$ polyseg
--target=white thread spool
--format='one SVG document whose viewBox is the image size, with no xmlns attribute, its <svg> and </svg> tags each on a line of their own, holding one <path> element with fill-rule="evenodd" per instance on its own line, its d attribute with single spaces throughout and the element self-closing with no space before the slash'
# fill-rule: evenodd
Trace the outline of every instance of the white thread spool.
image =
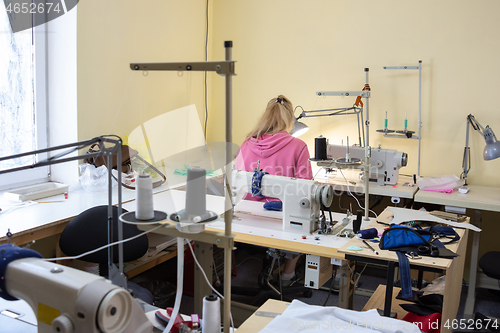
<svg viewBox="0 0 500 333">
<path fill-rule="evenodd" d="M 136 196 L 136 207 L 135 216 L 137 220 L 150 220 L 154 218 L 153 199 L 153 192 L 152 179 L 149 174 L 141 173 L 136 179 L 136 188 L 135 192 Z"/>
<path fill-rule="evenodd" d="M 208 294 L 210 295 L 205 296 L 203 300 L 203 306 L 202 327 L 203 333 L 220 333 L 221 331 L 220 301 L 219 297 L 213 294 Z"/>
</svg>

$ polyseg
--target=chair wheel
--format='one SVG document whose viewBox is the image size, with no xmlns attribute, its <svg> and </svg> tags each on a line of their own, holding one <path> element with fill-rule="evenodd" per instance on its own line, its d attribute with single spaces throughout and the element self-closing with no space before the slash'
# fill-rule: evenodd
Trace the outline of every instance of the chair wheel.
<svg viewBox="0 0 500 333">
<path fill-rule="evenodd" d="M 312 290 L 308 289 L 309 290 L 305 290 L 303 293 L 303 296 L 307 298 L 311 298 L 313 294 Z"/>
</svg>

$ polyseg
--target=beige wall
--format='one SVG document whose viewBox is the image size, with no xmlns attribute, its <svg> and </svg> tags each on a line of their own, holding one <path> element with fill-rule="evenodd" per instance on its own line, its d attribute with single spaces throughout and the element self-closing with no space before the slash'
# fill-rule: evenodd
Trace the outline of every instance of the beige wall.
<svg viewBox="0 0 500 333">
<path fill-rule="evenodd" d="M 213 59 L 224 59 L 222 44 L 224 40 L 234 40 L 233 59 L 237 61 L 236 76 L 233 81 L 234 118 L 233 125 L 234 141 L 239 144 L 261 114 L 268 100 L 282 93 L 307 110 L 352 106 L 354 98 L 316 97 L 315 91 L 360 90 L 364 84 L 364 67 L 370 68 L 369 81 L 372 91 L 370 102 L 370 145 L 400 150 L 409 153 L 409 165 L 401 172 L 414 174 L 417 170 L 417 141 L 385 138 L 375 130 L 382 128 L 386 110 L 389 118 L 389 128 L 402 130 L 406 111 L 409 129 L 417 131 L 418 111 L 418 71 L 387 71 L 382 66 L 418 65 L 418 60 L 423 60 L 422 83 L 422 142 L 421 174 L 426 177 L 435 174 L 460 174 L 465 140 L 466 116 L 471 112 L 483 126 L 489 125 L 500 135 L 500 114 L 495 104 L 500 74 L 500 47 L 498 41 L 500 1 L 453 1 L 402 1 L 392 0 L 370 1 L 354 0 L 344 1 L 262 0 L 248 1 L 218 0 L 214 3 Z M 321 134 L 334 143 L 339 143 L 349 135 L 351 143 L 358 134 L 354 115 L 325 118 L 310 118 L 305 121 L 311 129 L 303 137 L 313 155 L 315 137 Z M 472 168 L 468 178 L 471 184 L 500 186 L 500 159 L 486 162 L 481 159 L 485 142 L 478 133 L 471 133 Z M 208 132 L 211 139 L 223 140 L 223 133 L 215 130 L 216 126 L 223 121 L 223 82 L 213 81 L 212 122 Z"/>
<path fill-rule="evenodd" d="M 77 47 L 78 75 L 78 136 L 80 140 L 104 134 L 115 134 L 125 136 L 142 123 L 166 112 L 192 104 L 196 105 L 201 121 L 204 122 L 204 76 L 201 72 L 193 73 L 185 73 L 180 77 L 177 72 L 149 72 L 147 76 L 140 72 L 134 72 L 128 67 L 131 62 L 205 61 L 206 1 L 202 0 L 169 1 L 149 0 L 142 1 L 124 0 L 88 0 L 78 3 L 78 43 Z M 165 124 L 164 129 L 168 130 L 174 124 Z"/>
<path fill-rule="evenodd" d="M 370 145 L 401 150 L 409 154 L 409 164 L 402 173 L 416 173 L 417 141 L 385 138 L 374 130 L 383 128 L 383 119 L 388 111 L 390 129 L 402 129 L 405 111 L 410 129 L 417 130 L 418 90 L 418 72 L 385 71 L 382 66 L 417 65 L 419 60 L 423 60 L 422 97 L 422 151 L 421 174 L 426 177 L 435 174 L 460 174 L 465 137 L 466 115 L 472 113 L 483 126 L 489 124 L 500 136 L 500 116 L 495 102 L 500 78 L 500 49 L 498 41 L 500 2 L 495 0 L 469 1 L 463 0 L 379 1 L 299 0 L 212 0 L 210 4 L 210 27 L 209 60 L 224 60 L 223 40 L 232 40 L 237 75 L 233 80 L 233 141 L 239 145 L 262 113 L 267 101 L 281 93 L 306 110 L 352 106 L 353 99 L 335 97 L 317 98 L 315 92 L 321 90 L 360 90 L 364 84 L 364 67 L 370 68 L 369 82 L 372 89 L 370 104 Z M 79 140 L 106 133 L 127 135 L 141 123 L 163 113 L 191 104 L 196 104 L 200 118 L 204 122 L 203 74 L 193 73 L 178 77 L 176 73 L 150 73 L 147 77 L 129 70 L 129 62 L 204 60 L 205 0 L 170 1 L 86 0 L 78 4 L 78 136 Z M 306 119 L 311 130 L 302 137 L 314 152 L 314 138 L 320 134 L 339 144 L 348 134 L 352 140 L 357 134 L 355 118 L 351 116 Z M 479 185 L 500 186 L 500 159 L 487 162 L 482 160 L 484 141 L 478 133 L 471 133 L 472 167 L 468 182 Z M 209 106 L 208 141 L 224 141 L 224 79 L 216 74 L 209 74 Z M 494 248 L 495 239 L 482 238 L 481 252 Z M 485 226 L 494 222 L 498 214 L 485 215 Z"/>
</svg>

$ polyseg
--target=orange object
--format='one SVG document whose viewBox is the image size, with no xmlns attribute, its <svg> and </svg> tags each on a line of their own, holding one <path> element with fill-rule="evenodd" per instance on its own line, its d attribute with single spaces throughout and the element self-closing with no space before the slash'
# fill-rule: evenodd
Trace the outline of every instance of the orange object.
<svg viewBox="0 0 500 333">
<path fill-rule="evenodd" d="M 361 96 L 358 96 L 355 101 L 354 105 L 357 106 L 361 105 L 362 108 L 364 104 L 363 103 L 361 99 Z M 372 90 L 371 89 L 369 85 L 370 84 L 365 84 L 364 89 L 363 87 L 362 91 L 368 90 Z"/>
</svg>

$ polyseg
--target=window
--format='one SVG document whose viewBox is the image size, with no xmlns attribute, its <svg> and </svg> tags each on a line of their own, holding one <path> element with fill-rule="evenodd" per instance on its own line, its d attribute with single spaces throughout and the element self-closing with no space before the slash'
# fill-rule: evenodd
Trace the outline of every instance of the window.
<svg viewBox="0 0 500 333">
<path fill-rule="evenodd" d="M 14 33 L 13 34 L 5 7 L 0 4 L 0 59 L 0 156 L 4 157 L 47 147 L 46 104 L 46 95 L 45 34 L 44 25 Z M 9 188 L 47 181 L 49 170 L 47 166 L 18 172 L 0 175 L 0 189 Z M 25 157 L 0 162 L 0 170 L 32 164 L 46 157 L 39 154 L 37 158 L 33 155 Z"/>
</svg>

